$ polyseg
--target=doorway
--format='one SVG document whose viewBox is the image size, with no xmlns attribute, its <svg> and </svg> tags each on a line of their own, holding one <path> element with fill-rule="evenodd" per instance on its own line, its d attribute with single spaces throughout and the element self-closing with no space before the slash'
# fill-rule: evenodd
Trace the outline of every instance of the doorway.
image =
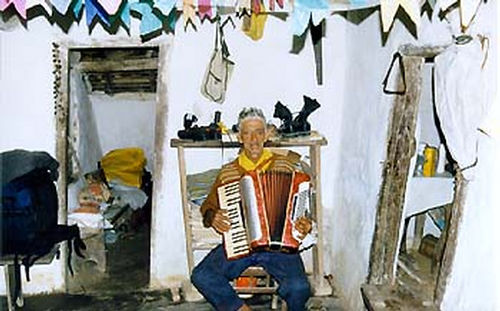
<svg viewBox="0 0 500 311">
<path fill-rule="evenodd" d="M 64 210 L 60 215 L 60 222 L 78 223 L 87 248 L 84 259 L 72 255 L 72 264 L 75 276 L 66 276 L 66 290 L 71 293 L 111 292 L 115 291 L 128 292 L 148 287 L 150 276 L 151 230 L 154 216 L 156 180 L 160 179 L 162 160 L 161 156 L 165 125 L 166 96 L 160 91 L 166 89 L 161 80 L 164 62 L 158 60 L 165 49 L 164 45 L 148 46 L 135 46 L 115 44 L 111 46 L 79 46 L 68 44 L 54 44 L 54 58 L 56 79 L 54 86 L 58 138 L 57 143 L 57 156 L 62 168 L 59 186 L 60 205 Z M 120 176 L 119 170 L 125 173 Z"/>
</svg>

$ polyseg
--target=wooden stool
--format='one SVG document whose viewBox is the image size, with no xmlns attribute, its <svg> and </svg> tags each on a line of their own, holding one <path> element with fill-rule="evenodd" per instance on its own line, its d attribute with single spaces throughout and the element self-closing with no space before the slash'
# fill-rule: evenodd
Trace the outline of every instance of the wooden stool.
<svg viewBox="0 0 500 311">
<path fill-rule="evenodd" d="M 235 291 L 239 294 L 265 294 L 272 295 L 271 306 L 271 310 L 276 310 L 278 306 L 278 296 L 277 292 L 278 286 L 275 280 L 261 267 L 255 266 L 251 266 L 244 271 L 239 277 L 246 277 L 251 278 L 246 286 L 240 286 L 238 280 L 234 281 L 234 287 Z M 287 310 L 286 303 L 283 299 L 282 304 L 282 309 L 283 311 Z M 256 281 L 251 281 L 252 279 Z"/>
</svg>

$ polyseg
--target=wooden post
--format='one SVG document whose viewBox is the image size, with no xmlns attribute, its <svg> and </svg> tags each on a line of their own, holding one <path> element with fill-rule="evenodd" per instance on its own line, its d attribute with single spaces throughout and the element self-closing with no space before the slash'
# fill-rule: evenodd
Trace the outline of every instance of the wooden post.
<svg viewBox="0 0 500 311">
<path fill-rule="evenodd" d="M 377 208 L 375 227 L 371 248 L 368 284 L 394 284 L 398 251 L 399 235 L 403 212 L 410 162 L 415 150 L 415 132 L 421 85 L 421 70 L 424 60 L 420 57 L 403 57 L 404 62 L 407 88 L 405 94 L 397 96 L 394 103 L 389 129 L 386 160 L 383 170 L 383 178 Z"/>
<path fill-rule="evenodd" d="M 417 249 L 421 246 L 420 245 L 423 235 L 426 216 L 425 214 L 423 214 L 415 216 L 414 239 L 413 237 L 412 247 L 413 249 Z"/>
<path fill-rule="evenodd" d="M 184 225 L 186 240 L 186 248 L 188 268 L 188 273 L 191 274 L 194 264 L 192 248 L 191 216 L 191 212 L 189 206 L 188 200 L 187 185 L 187 180 L 185 162 L 184 151 L 184 147 L 178 145 L 178 154 L 179 170 L 180 182 L 182 205 L 183 209 Z"/>
<path fill-rule="evenodd" d="M 315 194 L 313 198 L 312 211 L 312 218 L 316 221 L 318 229 L 316 246 L 312 249 L 313 259 L 313 264 L 314 292 L 315 296 L 325 296 L 331 294 L 331 289 L 327 283 L 325 282 L 323 268 L 323 235 L 322 231 L 323 227 L 323 220 L 321 193 L 321 173 L 320 150 L 320 144 L 310 146 L 311 169 L 313 174 L 312 178 Z"/>
</svg>

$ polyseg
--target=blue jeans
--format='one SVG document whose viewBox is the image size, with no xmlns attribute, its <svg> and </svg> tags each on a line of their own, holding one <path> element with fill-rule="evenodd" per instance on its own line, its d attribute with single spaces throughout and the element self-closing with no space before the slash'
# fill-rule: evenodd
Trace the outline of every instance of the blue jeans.
<svg viewBox="0 0 500 311">
<path fill-rule="evenodd" d="M 227 260 L 221 244 L 215 248 L 194 268 L 191 276 L 191 280 L 194 285 L 206 299 L 210 303 L 218 310 L 226 310 L 230 311 L 237 310 L 245 303 L 238 296 L 229 282 L 239 276 L 244 270 L 250 266 L 261 266 L 279 283 L 278 294 L 287 302 L 287 306 L 290 311 L 301 311 L 305 309 L 305 305 L 311 293 L 310 286 L 306 276 L 303 264 L 299 254 L 288 254 L 276 252 L 256 252 L 246 257 L 233 260 Z"/>
</svg>

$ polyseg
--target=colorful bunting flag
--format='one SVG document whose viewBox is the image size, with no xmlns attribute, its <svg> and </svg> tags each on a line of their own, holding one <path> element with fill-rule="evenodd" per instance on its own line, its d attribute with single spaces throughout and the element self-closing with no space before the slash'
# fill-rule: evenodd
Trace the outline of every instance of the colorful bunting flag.
<svg viewBox="0 0 500 311">
<path fill-rule="evenodd" d="M 159 9 L 164 16 L 168 16 L 170 13 L 174 8 L 176 4 L 177 0 L 156 0 L 155 3 L 154 7 Z"/>
<path fill-rule="evenodd" d="M 121 0 L 98 0 L 98 1 L 102 7 L 109 15 L 113 15 L 116 14 L 121 4 Z M 124 0 L 126 1 L 128 0 Z"/>
<path fill-rule="evenodd" d="M 184 28 L 186 29 L 189 23 L 191 23 L 195 29 L 196 8 L 195 7 L 194 0 L 183 0 L 183 20 Z"/>
<path fill-rule="evenodd" d="M 73 14 L 76 20 L 79 17 L 83 6 L 83 0 L 75 0 L 75 3 L 73 7 Z"/>
<path fill-rule="evenodd" d="M 293 34 L 299 36 L 303 34 L 307 28 L 309 21 L 312 17 L 313 24 L 316 26 L 325 18 L 330 14 L 329 9 L 329 4 L 327 0 L 295 0 L 294 7 L 292 15 L 292 30 Z"/>
<path fill-rule="evenodd" d="M 251 14 L 251 0 L 237 0 L 236 7 L 236 13 L 237 11 L 240 15 L 246 15 L 250 16 Z"/>
<path fill-rule="evenodd" d="M 252 9 L 253 13 L 258 14 L 261 12 L 261 0 L 252 0 Z"/>
<path fill-rule="evenodd" d="M 38 5 L 39 5 L 47 12 L 49 16 L 52 15 L 52 6 L 50 2 L 46 0 L 26 0 L 26 5 L 25 3 L 26 10 L 27 10 Z"/>
<path fill-rule="evenodd" d="M 85 6 L 86 20 L 88 27 L 92 22 L 96 15 L 97 16 L 108 26 L 110 25 L 109 20 L 109 15 L 97 2 L 97 0 L 85 0 Z"/>
<path fill-rule="evenodd" d="M 20 15 L 23 19 L 26 19 L 26 0 L 0 0 L 0 11 L 4 11 L 9 5 L 13 4 L 16 10 Z"/>
<path fill-rule="evenodd" d="M 137 2 L 130 5 L 130 9 L 137 12 L 141 14 L 140 33 L 141 35 L 145 35 L 153 32 L 158 30 L 162 28 L 162 21 L 153 13 L 153 9 L 151 5 L 147 3 L 141 2 Z"/>
<path fill-rule="evenodd" d="M 60 14 L 65 15 L 70 5 L 71 1 L 72 0 L 51 0 L 53 6 Z"/>
<path fill-rule="evenodd" d="M 407 13 L 410 18 L 417 27 L 418 28 L 420 24 L 420 0 L 380 0 L 380 8 L 382 20 L 382 27 L 384 32 L 388 32 L 392 24 L 399 6 L 401 6 Z"/>
<path fill-rule="evenodd" d="M 130 19 L 130 3 L 129 1 L 125 1 L 123 8 L 120 13 L 120 18 L 125 26 L 129 29 L 130 29 L 131 20 Z"/>
<path fill-rule="evenodd" d="M 200 20 L 204 20 L 202 19 L 207 18 L 211 19 L 212 17 L 212 1 L 210 0 L 198 0 L 198 11 Z"/>
</svg>

